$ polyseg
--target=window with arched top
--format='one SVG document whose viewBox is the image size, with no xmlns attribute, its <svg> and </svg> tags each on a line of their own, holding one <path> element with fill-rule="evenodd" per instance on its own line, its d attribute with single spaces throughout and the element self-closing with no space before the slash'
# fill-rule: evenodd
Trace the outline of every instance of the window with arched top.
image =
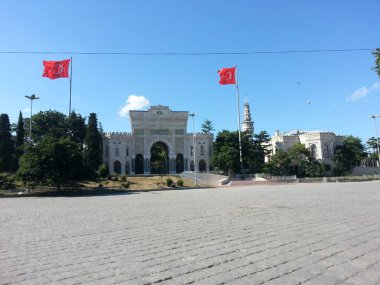
<svg viewBox="0 0 380 285">
<path fill-rule="evenodd" d="M 119 146 L 115 146 L 115 156 L 119 156 Z"/>
<path fill-rule="evenodd" d="M 206 172 L 206 164 L 205 160 L 201 159 L 199 162 L 199 172 Z"/>
<path fill-rule="evenodd" d="M 317 153 L 318 155 L 317 150 L 317 146 L 315 144 L 311 144 L 313 145 L 310 145 L 310 152 L 312 157 L 317 158 Z"/>
<path fill-rule="evenodd" d="M 126 149 L 126 156 L 129 156 L 129 146 L 127 146 Z"/>
<path fill-rule="evenodd" d="M 194 162 L 195 161 L 191 160 L 190 165 L 190 171 L 194 171 Z"/>
<path fill-rule="evenodd" d="M 202 144 L 200 147 L 200 155 L 204 155 L 204 147 Z"/>
<path fill-rule="evenodd" d="M 114 172 L 118 174 L 121 174 L 121 165 L 120 161 L 116 160 L 115 162 L 114 160 L 113 166 Z"/>
<path fill-rule="evenodd" d="M 191 156 L 193 156 L 193 146 L 191 146 Z"/>
<path fill-rule="evenodd" d="M 330 150 L 328 144 L 325 144 L 323 150 L 323 158 L 330 158 Z"/>
</svg>

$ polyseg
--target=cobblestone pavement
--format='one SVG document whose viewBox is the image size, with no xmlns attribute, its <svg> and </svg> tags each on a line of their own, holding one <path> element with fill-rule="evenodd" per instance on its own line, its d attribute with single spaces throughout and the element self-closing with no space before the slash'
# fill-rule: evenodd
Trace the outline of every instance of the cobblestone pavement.
<svg viewBox="0 0 380 285">
<path fill-rule="evenodd" d="M 85 197 L 29 198 L 0 198 L 0 284 L 325 284 L 380 284 L 380 181 L 357 183 L 291 184 L 282 185 L 234 187 L 227 188 L 138 193 L 134 194 Z"/>
</svg>

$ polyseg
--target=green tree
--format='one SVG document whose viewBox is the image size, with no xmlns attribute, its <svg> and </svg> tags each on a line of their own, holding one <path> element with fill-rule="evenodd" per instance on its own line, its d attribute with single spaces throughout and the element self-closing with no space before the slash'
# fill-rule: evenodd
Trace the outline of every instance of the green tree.
<svg viewBox="0 0 380 285">
<path fill-rule="evenodd" d="M 289 168 L 291 160 L 290 159 L 287 152 L 280 149 L 273 155 L 271 159 L 265 166 L 265 172 L 274 175 L 286 175 L 290 174 L 290 170 Z"/>
<path fill-rule="evenodd" d="M 216 129 L 214 129 L 212 121 L 208 119 L 207 118 L 201 126 L 202 128 L 202 133 L 208 134 L 212 132 L 212 131 Z"/>
<path fill-rule="evenodd" d="M 239 145 L 238 136 L 238 132 L 231 132 L 226 130 L 222 130 L 224 131 L 218 133 L 213 146 L 213 153 L 212 162 L 215 168 L 217 167 L 226 174 L 238 173 L 240 169 Z"/>
<path fill-rule="evenodd" d="M 67 119 L 68 134 L 71 140 L 77 143 L 79 143 L 81 148 L 83 148 L 84 140 L 86 133 L 86 129 L 85 120 L 81 115 L 76 113 L 73 111 Z"/>
<path fill-rule="evenodd" d="M 68 128 L 66 120 L 66 116 L 62 113 L 55 111 L 50 110 L 48 111 L 42 111 L 32 116 L 32 139 L 36 142 L 44 137 L 49 136 L 58 138 L 67 137 L 68 133 Z"/>
<path fill-rule="evenodd" d="M 24 149 L 25 131 L 24 126 L 24 122 L 21 111 L 20 110 L 16 131 L 16 153 L 17 163 L 21 156 L 24 152 L 23 147 Z"/>
<path fill-rule="evenodd" d="M 379 77 L 380 77 L 380 48 L 376 48 L 376 50 L 371 53 L 375 56 L 375 67 L 371 68 L 376 72 Z"/>
<path fill-rule="evenodd" d="M 11 130 L 11 126 L 9 120 L 9 118 L 7 114 L 1 114 L 0 117 L 0 172 L 10 172 L 14 170 L 15 160 L 15 156 L 14 145 L 12 139 Z"/>
<path fill-rule="evenodd" d="M 334 175 L 345 175 L 349 174 L 352 168 L 352 161 L 351 156 L 353 156 L 352 152 L 351 151 L 347 146 L 343 145 L 339 145 L 335 147 L 333 159 L 335 163 L 335 168 L 334 166 L 333 171 Z"/>
<path fill-rule="evenodd" d="M 248 153 L 246 151 L 244 157 L 247 162 L 250 172 L 255 173 L 259 173 L 264 171 L 265 163 L 265 158 L 269 153 L 268 147 L 268 143 L 270 139 L 269 134 L 265 131 L 261 131 L 261 132 L 257 134 L 253 134 L 253 140 L 251 144 L 250 149 Z"/>
<path fill-rule="evenodd" d="M 361 139 L 357 137 L 351 136 L 346 136 L 343 141 L 344 144 L 336 146 L 333 159 L 335 163 L 335 167 L 333 170 L 335 175 L 345 175 L 349 174 L 354 166 L 358 166 L 364 158 L 368 157 L 364 146 L 361 142 Z"/>
<path fill-rule="evenodd" d="M 366 143 L 372 150 L 373 153 L 376 154 L 377 154 L 378 148 L 377 139 L 375 137 L 371 137 Z"/>
<path fill-rule="evenodd" d="M 278 150 L 271 160 L 266 166 L 266 170 L 271 174 L 278 175 L 295 175 L 298 177 L 316 177 L 323 176 L 325 172 L 325 168 L 323 164 L 322 164 L 313 157 L 309 149 L 307 149 L 302 143 L 297 143 L 287 150 L 289 151 Z"/>
<path fill-rule="evenodd" d="M 365 158 L 367 157 L 367 153 L 365 152 L 365 148 L 361 141 L 361 139 L 357 137 L 350 135 L 351 136 L 346 136 L 343 142 L 343 145 L 347 146 L 347 147 L 350 151 L 352 155 L 350 157 L 351 162 L 351 166 L 356 166 L 360 165 L 361 161 Z"/>
<path fill-rule="evenodd" d="M 151 159 L 150 157 L 151 165 L 151 172 L 154 173 L 161 174 L 161 175 L 165 172 L 166 168 L 166 160 L 167 162 L 166 154 L 165 150 L 159 145 L 156 146 L 151 149 Z"/>
<path fill-rule="evenodd" d="M 290 163 L 289 167 L 290 169 L 290 173 L 294 175 L 297 175 L 297 177 L 304 177 L 308 175 L 306 175 L 306 171 L 309 161 L 310 163 L 313 159 L 309 149 L 306 149 L 304 145 L 300 143 L 298 143 L 289 148 L 288 152 L 289 160 L 290 158 Z"/>
<path fill-rule="evenodd" d="M 79 145 L 68 138 L 54 138 L 50 136 L 46 136 L 34 145 L 29 145 L 27 151 L 21 158 L 18 174 L 25 183 L 30 182 L 35 185 L 55 185 L 59 191 L 62 185 L 82 179 L 83 167 L 83 159 Z"/>
<path fill-rule="evenodd" d="M 239 140 L 238 132 L 232 132 L 224 130 L 218 133 L 213 146 L 213 156 L 212 161 L 214 166 L 217 167 L 225 173 L 238 173 L 240 169 Z M 258 134 L 253 135 L 249 132 L 243 132 L 241 135 L 242 146 L 243 166 L 244 169 L 248 169 L 252 173 L 262 172 L 264 169 L 265 156 L 269 153 L 266 144 L 269 140 L 269 135 L 264 130 Z"/>
<path fill-rule="evenodd" d="M 95 113 L 90 113 L 86 130 L 86 134 L 84 140 L 85 143 L 84 156 L 85 165 L 88 172 L 89 177 L 94 177 L 95 174 L 102 162 L 102 137 L 98 129 L 98 124 L 97 117 Z"/>
</svg>

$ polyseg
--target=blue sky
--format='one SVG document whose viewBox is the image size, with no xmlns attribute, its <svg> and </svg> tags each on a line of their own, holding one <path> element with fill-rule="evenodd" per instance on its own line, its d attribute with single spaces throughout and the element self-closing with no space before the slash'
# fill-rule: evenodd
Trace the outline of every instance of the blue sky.
<svg viewBox="0 0 380 285">
<path fill-rule="evenodd" d="M 380 80 L 372 69 L 375 60 L 370 51 L 295 53 L 200 55 L 103 55 L 63 54 L 15 54 L 6 52 L 96 52 L 155 53 L 196 53 L 310 50 L 351 49 L 373 49 L 380 46 L 380 0 L 320 0 L 316 1 L 294 0 L 259 1 L 253 0 L 228 1 L 224 0 L 166 0 L 102 1 L 92 0 L 40 1 L 0 0 L 0 79 L 0 112 L 9 114 L 11 122 L 16 122 L 20 110 L 28 118 L 30 103 L 23 95 L 35 94 L 41 98 L 33 103 L 33 113 L 53 109 L 67 114 L 69 102 L 69 79 L 50 80 L 42 77 L 42 60 L 60 60 L 73 57 L 72 109 L 87 117 L 90 112 L 95 112 L 105 131 L 130 131 L 129 117 L 122 117 L 120 110 L 132 107 L 146 109 L 148 105 L 166 105 L 175 111 L 188 111 L 198 113 L 194 127 L 199 132 L 205 119 L 211 119 L 216 131 L 237 129 L 236 89 L 233 85 L 219 86 L 218 69 L 238 65 L 241 110 L 246 97 L 250 104 L 256 132 L 265 130 L 272 135 L 277 129 L 282 132 L 296 129 L 332 131 L 341 135 L 353 134 L 365 140 L 374 135 L 373 121 L 367 116 L 380 113 Z M 193 128 L 189 119 L 189 132 Z"/>
</svg>

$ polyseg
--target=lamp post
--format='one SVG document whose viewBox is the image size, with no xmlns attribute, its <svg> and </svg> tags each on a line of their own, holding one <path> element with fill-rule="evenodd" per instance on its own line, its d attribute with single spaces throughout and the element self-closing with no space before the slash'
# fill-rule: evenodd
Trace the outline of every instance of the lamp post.
<svg viewBox="0 0 380 285">
<path fill-rule="evenodd" d="M 368 117 L 374 119 L 375 132 L 376 136 L 377 144 L 378 160 L 379 159 L 378 163 L 378 167 L 380 167 L 380 158 L 379 143 L 379 139 L 377 129 L 376 118 L 380 117 L 380 115 L 372 115 Z"/>
<path fill-rule="evenodd" d="M 194 124 L 194 117 L 198 115 L 194 113 L 192 113 L 188 115 L 192 117 L 193 125 L 193 153 L 194 169 L 194 185 L 197 186 L 197 179 L 196 162 L 196 154 L 195 141 Z"/>
<path fill-rule="evenodd" d="M 26 95 L 25 97 L 30 100 L 31 104 L 30 120 L 29 135 L 29 140 L 31 143 L 32 125 L 32 112 L 33 100 L 36 100 L 40 98 L 38 97 L 34 94 L 33 94 L 30 96 Z"/>
</svg>

